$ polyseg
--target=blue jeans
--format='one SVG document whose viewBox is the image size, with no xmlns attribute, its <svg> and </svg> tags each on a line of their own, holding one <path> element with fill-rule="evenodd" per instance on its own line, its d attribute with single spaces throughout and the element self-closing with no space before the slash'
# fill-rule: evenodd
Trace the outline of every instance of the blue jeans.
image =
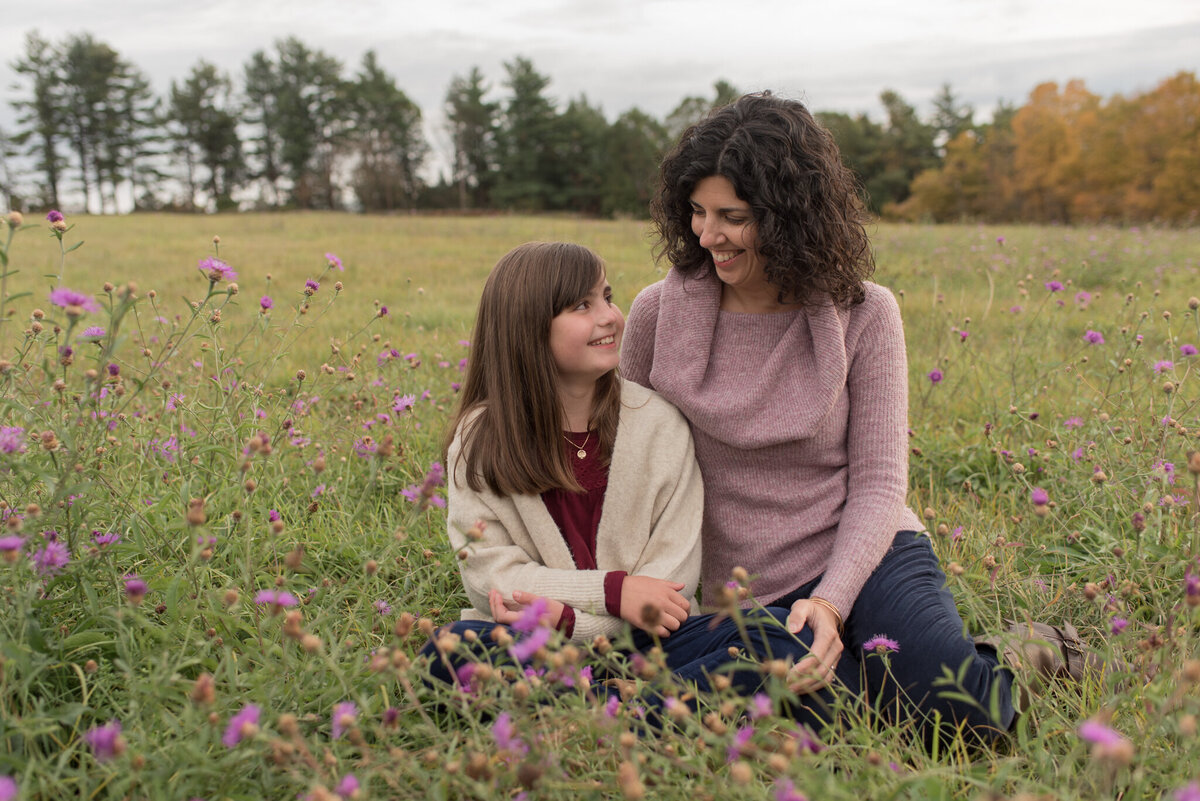
<svg viewBox="0 0 1200 801">
<path fill-rule="evenodd" d="M 795 661 L 807 654 L 811 641 L 811 633 L 806 630 L 799 635 L 792 635 L 781 622 L 786 616 L 786 610 L 769 609 L 747 613 L 742 620 L 745 636 L 735 621 L 729 618 L 719 619 L 713 614 L 691 616 L 676 631 L 656 642 L 663 651 L 667 668 L 679 679 L 696 685 L 699 691 L 709 691 L 712 687 L 710 677 L 720 672 L 728 676 L 737 692 L 745 696 L 755 692 L 766 682 L 757 664 L 768 659 L 790 659 Z M 471 658 L 460 652 L 447 655 L 446 659 L 430 658 L 430 673 L 433 678 L 448 683 L 456 682 L 450 672 L 471 661 L 489 661 L 495 664 L 514 664 L 510 655 L 490 641 L 489 634 L 496 624 L 490 621 L 459 621 L 443 627 L 461 636 L 470 629 L 480 635 L 470 647 Z M 804 706 L 792 713 L 815 727 L 831 719 L 825 707 L 832 696 L 815 696 L 803 698 Z M 640 630 L 634 630 L 632 639 L 635 651 L 645 651 L 656 644 L 655 638 Z M 736 661 L 729 653 L 730 646 L 741 649 L 749 660 L 741 659 L 737 667 L 728 667 Z M 432 640 L 423 647 L 421 653 L 432 657 L 436 654 Z M 647 706 L 657 706 L 657 699 L 643 698 Z"/>
<path fill-rule="evenodd" d="M 975 644 L 965 633 L 965 625 L 945 584 L 946 579 L 927 536 L 913 531 L 901 531 L 862 589 L 845 623 L 843 653 L 836 670 L 837 676 L 853 694 L 862 693 L 865 702 L 895 719 L 898 713 L 918 720 L 928 738 L 935 718 L 946 728 L 964 724 L 977 738 L 990 741 L 1009 729 L 1015 715 L 1012 696 L 1012 673 L 1001 665 L 993 647 Z M 900 649 L 885 660 L 874 654 L 863 653 L 862 644 L 876 635 L 884 635 L 898 642 Z M 772 603 L 786 619 L 787 610 L 796 600 L 809 597 L 819 582 L 819 577 Z M 961 679 L 956 686 L 934 685 L 948 669 Z M 966 696 L 973 700 L 947 697 L 950 692 Z"/>
</svg>

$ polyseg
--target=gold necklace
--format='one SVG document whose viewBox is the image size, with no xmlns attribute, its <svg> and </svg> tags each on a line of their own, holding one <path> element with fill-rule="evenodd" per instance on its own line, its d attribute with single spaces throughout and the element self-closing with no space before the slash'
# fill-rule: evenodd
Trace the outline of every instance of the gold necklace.
<svg viewBox="0 0 1200 801">
<path fill-rule="evenodd" d="M 563 438 L 571 445 L 577 449 L 577 457 L 582 460 L 588 455 L 584 448 L 587 444 L 590 438 L 590 431 L 587 431 L 583 444 L 576 444 L 567 437 L 565 433 L 563 434 Z"/>
</svg>

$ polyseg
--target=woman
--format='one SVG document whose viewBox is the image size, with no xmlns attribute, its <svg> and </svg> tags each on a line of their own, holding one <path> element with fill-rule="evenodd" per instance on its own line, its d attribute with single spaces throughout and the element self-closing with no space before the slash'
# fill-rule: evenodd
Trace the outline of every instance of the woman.
<svg viewBox="0 0 1200 801">
<path fill-rule="evenodd" d="M 744 96 L 686 131 L 664 162 L 652 210 L 660 251 L 672 267 L 666 278 L 642 291 L 631 306 L 621 364 L 622 377 L 652 388 L 681 410 L 690 423 L 706 492 L 703 529 L 702 598 L 712 599 L 739 564 L 755 577 L 752 588 L 759 602 L 784 609 L 789 630 L 811 632 L 813 650 L 795 666 L 798 691 L 816 692 L 834 678 L 891 709 L 898 701 L 919 718 L 934 713 L 988 735 L 1008 728 L 1014 717 L 1011 671 L 1001 666 L 995 647 L 968 639 L 920 520 L 907 507 L 907 369 L 900 313 L 891 292 L 868 281 L 874 266 L 855 180 L 842 163 L 834 141 L 802 104 L 767 94 Z M 1020 646 L 1020 654 L 1043 662 L 1048 671 L 1079 670 L 1080 645 L 1072 632 L 1042 627 L 1035 636 L 1068 641 Z M 976 703 L 939 698 L 934 682 L 965 665 L 960 686 Z M 885 660 L 864 655 L 863 643 L 895 651 Z"/>
</svg>

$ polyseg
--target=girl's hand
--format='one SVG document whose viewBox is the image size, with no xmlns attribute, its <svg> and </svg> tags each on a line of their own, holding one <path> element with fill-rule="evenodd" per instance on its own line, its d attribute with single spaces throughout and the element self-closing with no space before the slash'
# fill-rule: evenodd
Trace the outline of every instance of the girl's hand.
<svg viewBox="0 0 1200 801">
<path fill-rule="evenodd" d="M 827 607 L 803 598 L 793 604 L 787 620 L 787 628 L 793 633 L 798 633 L 806 626 L 811 629 L 813 636 L 812 651 L 792 668 L 790 688 L 798 694 L 811 693 L 829 685 L 833 679 L 834 671 L 844 647 L 839 635 L 836 615 Z"/>
<path fill-rule="evenodd" d="M 494 620 L 500 624 L 509 626 L 521 619 L 526 608 L 533 605 L 539 599 L 545 602 L 546 610 L 541 619 L 541 624 L 550 628 L 557 628 L 564 610 L 564 604 L 554 599 L 546 598 L 522 591 L 513 591 L 512 600 L 505 600 L 498 590 L 492 588 L 488 595 L 490 610 Z"/>
<path fill-rule="evenodd" d="M 685 588 L 684 584 L 646 576 L 627 576 L 623 580 L 621 592 L 621 618 L 643 630 L 660 638 L 668 637 L 672 631 L 676 631 L 689 616 L 690 603 L 678 592 Z"/>
</svg>

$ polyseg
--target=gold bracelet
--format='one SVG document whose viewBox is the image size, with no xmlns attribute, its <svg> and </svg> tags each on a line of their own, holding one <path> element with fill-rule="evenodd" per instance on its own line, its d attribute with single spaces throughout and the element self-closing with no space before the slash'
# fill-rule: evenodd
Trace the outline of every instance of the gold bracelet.
<svg viewBox="0 0 1200 801">
<path fill-rule="evenodd" d="M 843 619 L 837 608 L 832 602 L 820 597 L 812 596 L 808 600 L 824 607 L 831 611 L 835 615 L 837 628 L 839 635 L 844 634 L 844 626 Z"/>
</svg>

